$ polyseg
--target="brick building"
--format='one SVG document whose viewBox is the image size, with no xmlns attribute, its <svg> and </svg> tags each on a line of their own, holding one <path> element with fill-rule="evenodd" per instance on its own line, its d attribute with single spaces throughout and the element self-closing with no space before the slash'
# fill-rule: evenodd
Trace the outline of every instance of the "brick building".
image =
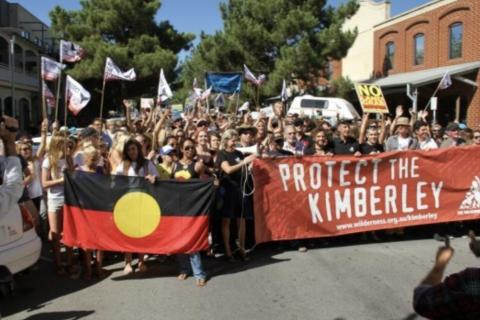
<svg viewBox="0 0 480 320">
<path fill-rule="evenodd" d="M 413 103 L 407 96 L 407 85 L 418 92 L 418 108 L 423 109 L 437 88 L 440 81 L 446 72 L 450 73 L 453 85 L 444 90 L 439 90 L 437 95 L 439 100 L 438 117 L 439 122 L 444 124 L 455 119 L 466 122 L 472 128 L 480 126 L 480 92 L 477 87 L 480 82 L 480 0 L 435 0 L 387 20 L 375 26 L 374 33 L 374 82 L 382 86 L 390 108 L 394 109 L 396 104 L 401 104 L 408 108 Z"/>
</svg>

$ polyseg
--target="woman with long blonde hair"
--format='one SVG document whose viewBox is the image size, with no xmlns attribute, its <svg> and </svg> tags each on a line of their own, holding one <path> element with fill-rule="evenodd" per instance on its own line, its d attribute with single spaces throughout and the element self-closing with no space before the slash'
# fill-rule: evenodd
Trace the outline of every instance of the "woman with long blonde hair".
<svg viewBox="0 0 480 320">
<path fill-rule="evenodd" d="M 57 269 L 57 273 L 61 275 L 65 274 L 65 270 L 61 260 L 60 249 L 60 243 L 62 231 L 64 196 L 64 188 L 63 184 L 64 180 L 63 173 L 64 170 L 70 170 L 73 168 L 72 151 L 74 144 L 67 139 L 64 135 L 58 134 L 54 134 L 50 141 L 48 154 L 42 164 L 42 182 L 43 188 L 47 190 L 47 199 L 48 219 L 50 228 L 49 233 L 49 239 L 52 243 L 55 262 Z M 71 248 L 67 248 L 67 266 L 70 273 L 75 272 L 71 262 L 73 257 Z"/>
</svg>

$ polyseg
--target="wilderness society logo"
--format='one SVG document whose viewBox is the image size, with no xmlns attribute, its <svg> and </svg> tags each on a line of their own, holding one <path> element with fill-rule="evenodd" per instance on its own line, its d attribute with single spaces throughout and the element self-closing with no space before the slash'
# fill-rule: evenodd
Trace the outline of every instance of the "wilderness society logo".
<svg viewBox="0 0 480 320">
<path fill-rule="evenodd" d="M 466 193 L 465 197 L 460 206 L 458 213 L 460 215 L 476 214 L 480 214 L 480 179 L 477 175 L 471 183 L 470 190 Z"/>
</svg>

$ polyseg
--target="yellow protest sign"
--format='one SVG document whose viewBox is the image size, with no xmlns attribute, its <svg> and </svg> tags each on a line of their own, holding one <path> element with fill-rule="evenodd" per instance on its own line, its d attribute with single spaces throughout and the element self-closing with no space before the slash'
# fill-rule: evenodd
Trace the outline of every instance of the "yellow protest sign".
<svg viewBox="0 0 480 320">
<path fill-rule="evenodd" d="M 356 83 L 355 86 L 356 92 L 362 107 L 363 111 L 366 113 L 389 113 L 388 107 L 382 91 L 380 87 L 372 84 L 368 84 Z"/>
</svg>

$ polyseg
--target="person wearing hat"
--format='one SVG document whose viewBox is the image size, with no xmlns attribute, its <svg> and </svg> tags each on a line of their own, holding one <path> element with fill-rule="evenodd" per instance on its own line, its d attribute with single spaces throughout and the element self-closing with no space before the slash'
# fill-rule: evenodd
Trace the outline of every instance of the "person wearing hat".
<svg viewBox="0 0 480 320">
<path fill-rule="evenodd" d="M 310 155 L 314 153 L 314 143 L 313 139 L 305 134 L 305 130 L 306 128 L 305 124 L 304 119 L 299 118 L 294 121 L 294 125 L 296 138 L 297 142 L 296 150 L 299 150 L 301 154 L 310 154 Z"/>
<path fill-rule="evenodd" d="M 465 140 L 461 139 L 459 134 L 460 126 L 456 123 L 452 122 L 447 125 L 446 129 L 446 133 L 448 137 L 441 143 L 440 148 L 446 148 L 458 146 L 465 144 Z"/>
<path fill-rule="evenodd" d="M 394 135 L 390 136 L 387 140 L 385 146 L 386 151 L 407 150 L 413 150 L 418 149 L 418 141 L 411 136 L 411 131 L 410 120 L 406 117 L 401 116 L 394 120 L 393 129 Z"/>
<path fill-rule="evenodd" d="M 158 172 L 158 176 L 161 180 L 170 179 L 172 175 L 173 170 L 173 166 L 176 156 L 176 149 L 170 145 L 167 144 L 160 149 L 160 153 L 161 161 L 156 167 Z"/>
<path fill-rule="evenodd" d="M 237 128 L 237 131 L 239 135 L 239 142 L 238 147 L 243 148 L 250 147 L 254 144 L 256 135 L 257 133 L 257 129 L 255 126 L 251 126 L 246 124 L 243 124 Z"/>
</svg>

